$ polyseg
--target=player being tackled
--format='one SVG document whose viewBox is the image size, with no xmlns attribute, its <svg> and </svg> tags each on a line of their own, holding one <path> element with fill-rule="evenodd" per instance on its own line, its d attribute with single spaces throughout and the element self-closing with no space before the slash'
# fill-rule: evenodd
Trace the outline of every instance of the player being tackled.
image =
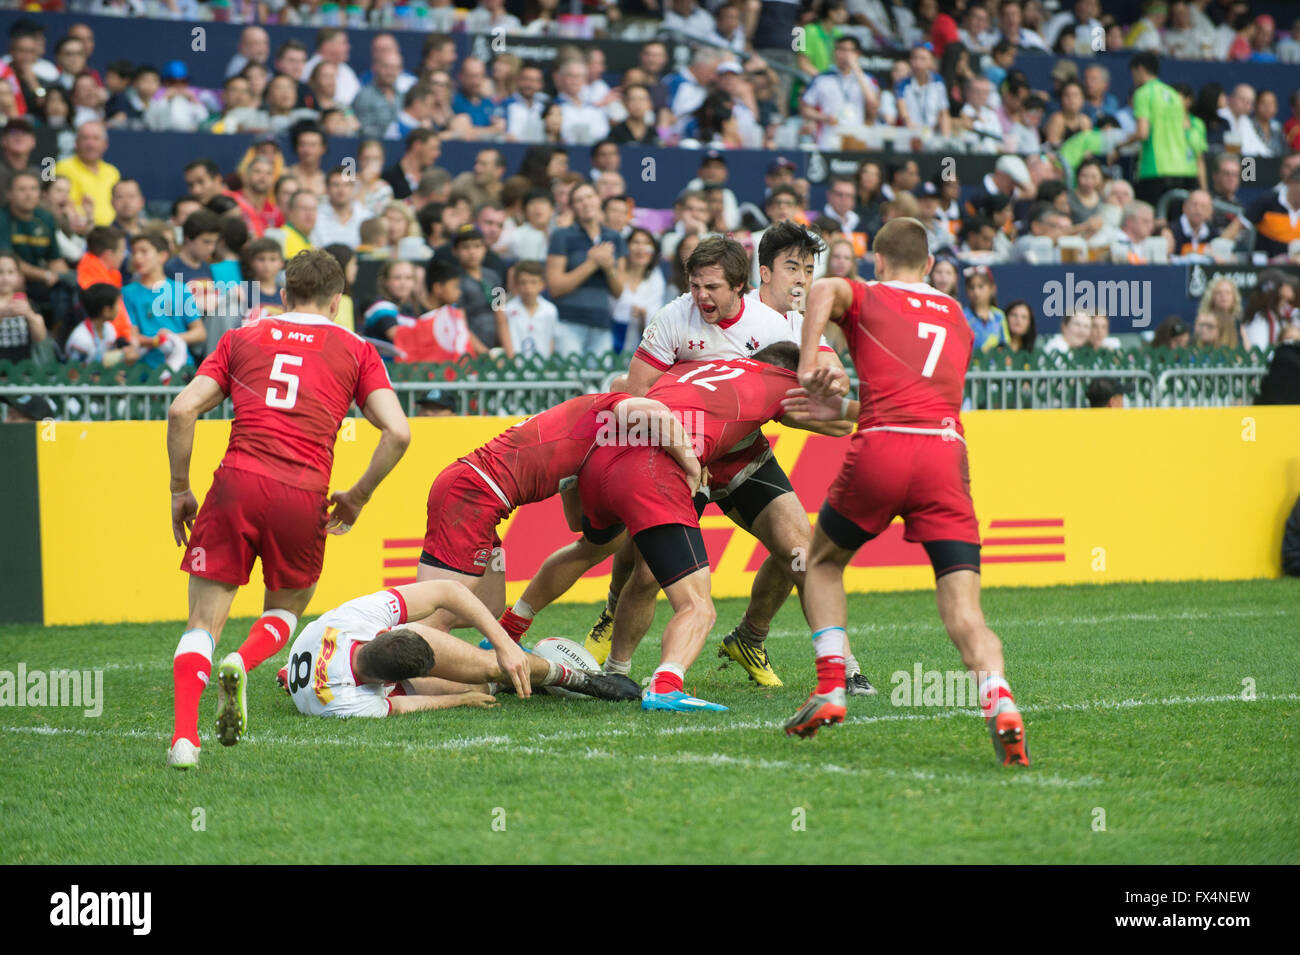
<svg viewBox="0 0 1300 955">
<path fill-rule="evenodd" d="M 818 516 L 801 599 L 815 649 L 818 686 L 785 727 L 786 733 L 807 737 L 844 719 L 844 672 L 847 612 L 843 573 L 857 550 L 888 527 L 896 516 L 904 518 L 904 539 L 922 543 L 935 570 L 938 612 L 966 667 L 976 675 L 982 711 L 998 758 L 1003 764 L 1030 764 L 1024 725 L 1005 677 L 1002 643 L 985 622 L 980 603 L 980 535 L 971 497 L 966 445 L 960 417 L 965 374 L 971 360 L 973 337 L 958 303 L 922 281 L 933 264 L 922 223 L 907 217 L 890 221 L 873 238 L 876 282 L 831 278 L 816 281 L 810 295 L 801 346 L 798 379 L 810 396 L 830 397 L 847 393 L 847 376 L 817 362 L 818 345 L 828 320 L 838 323 L 846 337 L 860 381 L 860 418 L 848 451 Z M 807 397 L 788 400 L 789 409 L 819 415 Z"/>
</svg>

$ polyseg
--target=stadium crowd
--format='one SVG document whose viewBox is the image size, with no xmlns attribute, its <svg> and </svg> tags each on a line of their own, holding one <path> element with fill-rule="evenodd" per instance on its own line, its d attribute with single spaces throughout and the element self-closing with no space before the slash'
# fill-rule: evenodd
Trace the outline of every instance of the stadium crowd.
<svg viewBox="0 0 1300 955">
<path fill-rule="evenodd" d="M 1003 263 L 1300 263 L 1300 88 L 1289 94 L 1285 119 L 1274 90 L 1176 83 L 1178 59 L 1300 63 L 1300 18 L 1287 34 L 1242 0 L 1148 1 L 1132 21 L 1119 21 L 1096 0 L 717 2 L 586 3 L 576 15 L 553 0 L 518 5 L 492 0 L 464 10 L 445 0 L 409 8 L 376 1 L 363 10 L 316 3 L 196 4 L 187 0 L 96 0 L 86 12 L 319 25 L 313 49 L 292 39 L 273 49 L 266 29 L 249 22 L 228 57 L 221 89 L 194 86 L 185 59 L 149 64 L 112 59 L 85 22 L 48 37 L 39 17 L 14 20 L 0 72 L 0 358 L 186 368 L 204 357 L 228 329 L 277 310 L 285 263 L 303 249 L 324 248 L 338 259 L 351 283 L 336 321 L 373 341 L 386 361 L 439 362 L 499 350 L 504 356 L 632 352 L 652 314 L 687 288 L 682 263 L 705 234 L 727 233 L 753 251 L 770 223 L 793 219 L 824 240 L 814 275 L 859 276 L 874 234 L 893 217 L 916 216 L 926 227 L 936 262 L 928 281 L 962 301 L 980 353 L 1120 348 L 1104 313 L 1067 315 L 1057 335 L 1037 334 L 1038 302 L 999 300 L 996 273 Z M 1300 339 L 1300 286 L 1290 270 L 1273 268 L 1246 299 L 1230 278 L 1211 280 L 1193 314 L 1166 316 L 1149 345 L 1174 349 L 1261 348 Z M 117 128 L 196 133 L 182 195 L 149 195 L 117 169 L 112 141 Z M 611 73 L 599 46 L 561 46 L 553 63 L 458 55 L 455 32 L 643 39 L 637 66 Z M 730 176 L 729 149 L 877 149 L 893 146 L 894 162 L 862 161 L 852 175 L 830 176 L 820 208 L 792 162 L 774 154 L 761 181 Z M 638 146 L 696 148 L 699 168 L 668 209 L 642 208 L 629 196 Z M 1050 89 L 1036 89 L 1014 61 L 1024 51 L 1076 56 L 1128 48 L 1133 96 L 1119 100 L 1106 65 L 1057 60 Z M 205 134 L 247 136 L 247 152 L 229 169 L 204 156 Z M 1243 162 L 1280 159 L 1279 179 L 1242 203 Z M 439 164 L 444 141 L 481 142 L 471 169 Z M 419 62 L 408 62 L 386 28 L 427 30 Z M 908 150 L 953 154 L 940 175 L 923 179 Z M 332 137 L 358 137 L 356 156 L 328 169 L 323 163 Z M 960 157 L 998 153 L 991 173 L 966 182 Z M 864 53 L 897 54 L 888 78 L 864 70 Z M 56 133 L 57 163 L 41 166 L 36 133 Z M 567 148 L 589 148 L 591 175 L 570 171 Z M 669 49 L 681 33 L 699 42 L 676 68 Z M 369 68 L 359 74 L 348 64 L 354 42 L 369 46 Z M 528 144 L 519 168 L 511 168 L 499 143 Z"/>
</svg>

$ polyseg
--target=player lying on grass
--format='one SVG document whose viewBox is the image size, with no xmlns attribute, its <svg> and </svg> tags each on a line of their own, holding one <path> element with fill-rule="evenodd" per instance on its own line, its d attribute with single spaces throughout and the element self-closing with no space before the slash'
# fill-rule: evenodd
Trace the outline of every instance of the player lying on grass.
<svg viewBox="0 0 1300 955">
<path fill-rule="evenodd" d="M 985 622 L 980 603 L 980 535 L 971 497 L 966 444 L 960 419 L 965 377 L 974 341 L 959 303 L 923 282 L 933 263 L 922 223 L 910 217 L 891 220 L 876 234 L 872 246 L 877 282 L 830 278 L 817 281 L 810 294 L 799 362 L 799 379 L 810 395 L 831 399 L 847 390 L 847 376 L 817 365 L 818 342 L 828 321 L 836 321 L 846 335 L 861 384 L 861 415 L 850 449 L 819 513 L 801 599 L 814 642 L 818 680 L 816 689 L 786 725 L 786 733 L 813 736 L 820 726 L 842 722 L 845 715 L 843 683 L 847 612 L 843 573 L 856 551 L 902 515 L 905 539 L 922 543 L 934 568 L 939 615 L 966 667 L 976 675 L 982 709 L 1000 762 L 1029 765 L 1024 726 L 1005 677 L 1002 644 Z M 820 415 L 807 399 L 795 399 L 786 406 Z"/>
<path fill-rule="evenodd" d="M 502 614 L 505 598 L 504 561 L 498 558 L 501 542 L 495 527 L 517 507 L 544 500 L 566 488 L 563 497 L 567 513 L 577 514 L 576 474 L 599 443 L 622 441 L 617 425 L 638 429 L 661 440 L 678 465 L 698 482 L 701 469 L 686 431 L 661 402 L 619 393 L 586 395 L 571 399 L 509 428 L 486 444 L 446 467 L 433 482 L 428 496 L 426 533 L 417 573 L 417 580 L 454 579 L 468 586 L 496 615 Z M 467 625 L 442 613 L 433 623 L 446 629 Z"/>
<path fill-rule="evenodd" d="M 682 711 L 727 709 L 684 693 L 684 674 L 697 657 L 715 619 L 708 563 L 690 483 L 665 449 L 629 444 L 598 447 L 583 466 L 578 483 L 582 509 L 583 540 L 550 556 L 530 583 L 522 603 L 540 608 L 564 593 L 580 576 L 619 547 L 619 538 L 626 528 L 647 568 L 649 586 L 642 585 L 635 570 L 616 608 L 611 652 L 605 663 L 606 673 L 628 674 L 632 653 L 653 620 L 655 592 L 662 588 L 674 612 L 662 637 L 661 662 L 642 700 L 643 708 Z M 662 377 L 651 393 L 691 424 L 700 461 L 707 465 L 767 421 L 784 418 L 792 425 L 825 433 L 846 434 L 848 423 L 807 421 L 784 411 L 781 404 L 796 385 L 797 346 L 781 341 L 758 352 L 753 359 L 680 363 Z M 533 618 L 522 616 L 517 609 L 503 614 L 502 625 L 518 640 Z"/>
<path fill-rule="evenodd" d="M 664 306 L 654 315 L 630 364 L 626 388 L 631 394 L 646 395 L 663 373 L 683 361 L 742 359 L 775 342 L 799 342 L 803 288 L 811 281 L 814 258 L 823 245 L 817 236 L 791 221 L 767 229 L 757 251 L 761 283 L 758 289 L 745 292 L 750 272 L 749 256 L 737 241 L 719 236 L 705 238 L 686 262 L 691 290 Z M 723 639 L 718 655 L 738 662 L 752 680 L 763 686 L 782 686 L 763 644 L 772 620 L 796 583 L 796 557 L 807 553 L 812 534 L 807 514 L 762 433 L 756 431 L 711 465 L 709 495 L 699 509 L 712 502 L 738 526 L 755 536 L 768 552 L 753 581 L 750 600 L 741 622 Z M 616 605 L 636 565 L 634 548 L 627 543 L 616 552 L 607 604 L 587 638 L 586 647 L 600 663 L 608 656 Z M 850 656 L 847 685 L 855 695 L 876 692 Z M 818 360 L 841 367 L 833 350 L 823 341 Z M 639 566 L 642 585 L 654 585 L 642 562 Z"/>
<path fill-rule="evenodd" d="M 301 714 L 330 717 L 377 716 L 457 707 L 494 705 L 496 692 L 507 690 L 529 698 L 534 686 L 556 686 L 604 699 L 623 700 L 640 696 L 637 688 L 600 673 L 589 674 L 525 653 L 506 634 L 486 607 L 460 582 L 444 580 L 412 583 L 352 600 L 311 622 L 293 643 L 287 665 L 278 675 Z M 441 610 L 464 620 L 484 634 L 493 650 L 480 649 L 421 621 Z"/>
<path fill-rule="evenodd" d="M 332 322 L 343 294 L 344 276 L 335 259 L 324 251 L 304 251 L 288 263 L 283 295 L 287 312 L 226 332 L 169 409 L 167 439 L 170 466 L 172 528 L 176 543 L 186 548 L 181 568 L 190 575 L 188 623 L 174 654 L 174 730 L 167 764 L 180 769 L 196 766 L 200 745 L 197 723 L 200 698 L 212 670 L 212 655 L 239 587 L 247 584 L 254 560 L 260 556 L 265 587 L 264 610 L 242 645 L 221 662 L 218 673 L 218 735 L 223 745 L 233 745 L 247 728 L 246 673 L 287 645 L 321 575 L 326 533 L 345 534 L 384 478 L 401 458 L 410 441 L 409 425 L 374 347 Z M 190 489 L 189 473 L 196 420 L 229 397 L 235 411 L 227 449 L 201 509 Z M 380 439 L 364 474 L 351 488 L 328 496 L 335 440 L 342 420 L 354 402 L 380 431 Z"/>
</svg>

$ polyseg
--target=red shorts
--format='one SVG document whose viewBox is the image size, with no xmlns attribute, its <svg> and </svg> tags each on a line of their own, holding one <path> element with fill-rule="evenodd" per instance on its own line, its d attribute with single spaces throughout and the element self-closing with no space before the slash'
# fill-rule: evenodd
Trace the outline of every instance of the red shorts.
<svg viewBox="0 0 1300 955">
<path fill-rule="evenodd" d="M 729 486 L 747 468 L 751 473 L 772 457 L 770 442 L 761 432 L 752 443 L 743 449 L 720 456 L 709 463 L 708 467 L 710 478 L 708 487 L 716 495 L 728 490 Z"/>
<path fill-rule="evenodd" d="M 427 505 L 427 523 L 421 562 L 471 576 L 482 576 L 488 567 L 494 551 L 502 545 L 496 530 L 497 524 L 510 514 L 510 510 L 475 470 L 463 461 L 457 461 L 443 470 L 434 481 L 429 493 Z"/>
<path fill-rule="evenodd" d="M 578 486 L 584 515 L 594 528 L 602 529 L 623 523 L 631 536 L 651 527 L 674 523 L 698 528 L 698 519 L 683 471 L 668 453 L 656 447 L 631 448 L 617 445 L 606 445 L 595 449 L 581 469 Z"/>
<path fill-rule="evenodd" d="M 305 490 L 253 472 L 222 465 L 214 474 L 214 480 L 198 513 L 181 566 L 184 571 L 198 577 L 241 586 L 248 583 L 254 558 L 261 557 L 264 586 L 269 590 L 309 588 L 319 579 L 323 564 L 328 506 L 325 494 Z"/>
<path fill-rule="evenodd" d="M 854 433 L 840 472 L 828 491 L 827 501 L 833 509 L 871 535 L 880 534 L 900 514 L 905 521 L 904 539 L 915 542 L 949 540 L 980 544 L 980 537 L 970 492 L 969 468 L 965 443 L 960 440 L 946 440 L 940 436 L 877 431 Z"/>
</svg>

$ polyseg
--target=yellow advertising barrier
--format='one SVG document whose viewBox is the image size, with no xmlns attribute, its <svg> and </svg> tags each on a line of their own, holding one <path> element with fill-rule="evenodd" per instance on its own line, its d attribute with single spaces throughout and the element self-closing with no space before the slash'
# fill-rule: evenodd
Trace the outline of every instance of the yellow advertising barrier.
<svg viewBox="0 0 1300 955">
<path fill-rule="evenodd" d="M 983 539 L 984 583 L 992 586 L 1150 580 L 1237 579 L 1278 576 L 1284 519 L 1300 490 L 1300 407 L 1252 408 L 977 412 L 965 416 L 974 496 Z M 45 424 L 37 432 L 45 622 L 50 625 L 93 622 L 181 620 L 186 614 L 186 576 L 178 569 L 182 554 L 171 537 L 164 422 L 69 423 Z M 324 572 L 310 612 L 319 612 L 359 594 L 414 578 L 423 535 L 428 488 L 439 469 L 510 425 L 514 419 L 433 418 L 412 420 L 412 447 L 347 536 L 328 538 Z M 850 591 L 880 591 L 930 587 L 933 579 L 922 548 L 903 540 L 899 522 L 862 550 L 846 576 Z M 547 554 L 572 539 L 555 500 L 522 509 L 498 529 L 503 537 L 511 601 Z M 773 425 L 767 429 L 776 454 L 813 519 L 847 443 Z M 765 552 L 712 508 L 701 521 L 712 563 L 714 596 L 745 596 Z M 339 433 L 333 487 L 347 487 L 365 468 L 378 434 L 363 420 L 348 419 Z M 199 422 L 192 468 L 193 487 L 201 502 L 226 445 L 228 422 Z M 252 579 L 235 601 L 233 616 L 255 616 L 261 609 L 260 567 L 254 567 Z M 585 601 L 604 599 L 607 566 L 581 580 L 566 599 Z"/>
</svg>

